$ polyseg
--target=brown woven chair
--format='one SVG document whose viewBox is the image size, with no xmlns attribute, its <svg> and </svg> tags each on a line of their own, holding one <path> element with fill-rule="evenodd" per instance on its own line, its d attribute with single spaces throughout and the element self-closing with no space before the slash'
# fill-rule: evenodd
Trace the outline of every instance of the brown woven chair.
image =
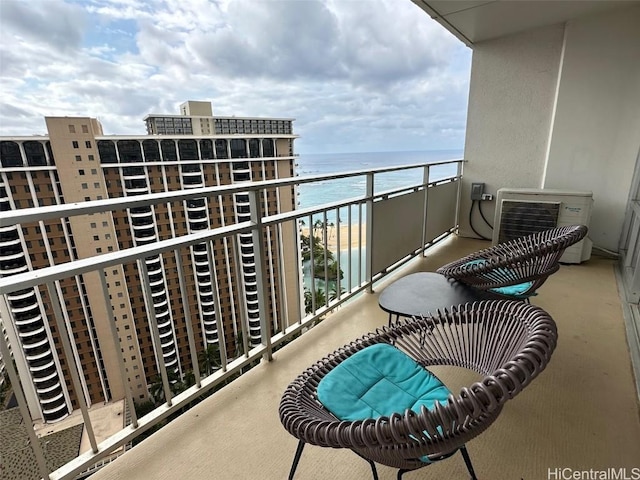
<svg viewBox="0 0 640 480">
<path fill-rule="evenodd" d="M 378 479 L 375 462 L 399 469 L 398 480 L 406 472 L 428 465 L 427 461 L 443 460 L 460 450 L 473 480 L 476 476 L 464 445 L 485 430 L 497 417 L 506 401 L 514 397 L 545 368 L 556 345 L 557 333 L 553 319 L 541 308 L 522 302 L 495 300 L 462 305 L 418 319 L 402 318 L 339 349 L 308 368 L 288 386 L 281 400 L 279 411 L 282 424 L 299 442 L 289 477 L 293 478 L 305 444 L 350 449 L 370 463 L 374 479 Z M 437 365 L 457 366 L 472 370 L 484 376 L 481 380 L 427 409 L 423 406 L 416 411 L 402 407 L 390 415 L 343 422 L 318 400 L 318 386 L 327 375 L 355 354 L 371 346 L 380 344 L 393 345 L 424 368 Z"/>
<path fill-rule="evenodd" d="M 517 299 L 529 299 L 550 275 L 558 271 L 560 258 L 566 249 L 584 238 L 589 230 L 583 224 L 554 228 L 518 238 L 477 252 L 440 267 L 437 272 L 449 278 L 457 280 L 477 289 L 491 292 L 504 298 Z"/>
</svg>

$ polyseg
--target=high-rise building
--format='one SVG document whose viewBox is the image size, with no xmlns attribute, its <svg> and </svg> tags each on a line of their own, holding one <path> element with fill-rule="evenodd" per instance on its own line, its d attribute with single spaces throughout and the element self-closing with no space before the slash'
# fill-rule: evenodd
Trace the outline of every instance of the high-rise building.
<svg viewBox="0 0 640 480">
<path fill-rule="evenodd" d="M 169 135 L 209 135 L 214 134 L 218 135 L 235 134 L 245 135 L 268 134 L 276 135 L 281 134 L 292 135 L 292 119 L 286 118 L 232 117 L 213 116 L 211 102 L 188 101 L 180 105 L 180 115 L 150 114 L 144 118 L 148 134 Z"/>
<path fill-rule="evenodd" d="M 280 298 L 282 292 L 297 290 L 269 285 L 268 312 L 259 312 L 252 234 L 245 234 L 209 245 L 195 244 L 183 255 L 189 305 L 182 304 L 175 257 L 165 254 L 109 269 L 105 273 L 120 345 L 112 339 L 101 281 L 96 272 L 62 280 L 55 285 L 63 304 L 64 320 L 74 339 L 74 359 L 65 358 L 46 288 L 32 288 L 9 295 L 6 302 L 0 302 L 0 316 L 25 388 L 32 416 L 47 422 L 63 419 L 76 407 L 79 394 L 91 404 L 120 399 L 124 396 L 117 355 L 121 350 L 135 401 L 147 398 L 149 386 L 158 375 L 156 355 L 161 355 L 167 370 L 181 377 L 192 367 L 185 323 L 190 317 L 199 351 L 224 340 L 227 352 L 236 349 L 242 321 L 248 327 L 250 346 L 260 342 L 261 313 L 275 319 L 285 310 L 295 312 L 300 299 Z M 294 175 L 292 119 L 213 117 L 209 102 L 188 102 L 181 106 L 182 115 L 150 115 L 145 118 L 150 135 L 104 135 L 99 121 L 88 117 L 45 117 L 48 136 L 0 137 L 0 210 L 8 210 L 290 177 Z M 0 229 L 0 276 L 5 276 L 248 220 L 249 196 L 242 193 L 224 195 L 10 226 Z M 268 227 L 264 240 L 267 252 L 265 264 L 275 285 L 298 281 L 284 273 L 298 269 L 276 246 L 276 237 L 293 249 L 295 232 L 283 232 Z M 266 189 L 263 199 L 263 210 L 271 215 L 296 208 L 293 187 Z M 69 375 L 70 360 L 82 371 L 82 392 L 75 391 Z M 154 310 L 161 344 L 154 341 L 146 311 Z M 209 262 L 209 251 L 222 262 Z M 213 291 L 212 276 L 222 288 Z M 214 294 L 219 297 L 219 311 L 215 310 Z M 224 339 L 218 335 L 220 325 L 224 326 Z"/>
</svg>

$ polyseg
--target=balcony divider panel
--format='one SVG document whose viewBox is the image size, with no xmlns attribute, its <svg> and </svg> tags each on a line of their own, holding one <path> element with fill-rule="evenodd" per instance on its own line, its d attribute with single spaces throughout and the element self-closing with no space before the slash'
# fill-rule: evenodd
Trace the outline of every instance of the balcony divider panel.
<svg viewBox="0 0 640 480">
<path fill-rule="evenodd" d="M 458 192 L 460 182 L 457 180 L 428 187 L 428 200 L 426 218 L 426 240 L 425 245 L 430 243 L 444 232 L 452 231 L 456 226 L 456 219 Z"/>
<path fill-rule="evenodd" d="M 424 190 L 419 190 L 406 194 L 397 196 L 373 203 L 373 240 L 366 243 L 371 246 L 373 260 L 373 272 L 379 272 L 419 250 L 423 231 Z"/>
</svg>

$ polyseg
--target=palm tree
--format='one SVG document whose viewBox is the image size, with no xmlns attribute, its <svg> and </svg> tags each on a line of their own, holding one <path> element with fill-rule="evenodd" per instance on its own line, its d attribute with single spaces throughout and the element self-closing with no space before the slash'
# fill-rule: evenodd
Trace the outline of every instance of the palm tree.
<svg viewBox="0 0 640 480">
<path fill-rule="evenodd" d="M 330 225 L 326 222 L 318 219 L 314 222 L 313 227 L 313 235 L 314 237 L 318 237 L 320 238 L 323 245 L 326 245 L 326 227 Z M 320 233 L 319 235 L 315 232 L 319 229 Z"/>
<path fill-rule="evenodd" d="M 0 409 L 1 411 L 4 407 L 5 402 L 8 394 L 11 388 L 11 385 L 9 377 L 7 372 L 4 372 L 3 377 L 3 382 L 0 386 Z"/>
<path fill-rule="evenodd" d="M 335 233 L 335 224 L 334 222 L 330 222 L 328 223 L 329 231 L 329 238 L 331 239 Z"/>
<path fill-rule="evenodd" d="M 238 331 L 236 336 L 235 339 L 235 358 L 237 358 L 244 354 L 244 347 L 243 336 L 242 331 Z"/>
<path fill-rule="evenodd" d="M 218 344 L 210 344 L 198 354 L 198 361 L 200 369 L 201 375 L 208 375 L 216 371 L 221 367 L 220 356 L 220 350 Z"/>
<path fill-rule="evenodd" d="M 149 387 L 149 394 L 155 404 L 159 405 L 166 400 L 164 391 L 164 387 L 161 375 L 157 374 L 153 379 Z M 174 396 L 185 390 L 187 387 L 184 382 L 180 380 L 179 376 L 176 370 L 167 370 L 170 393 Z"/>
<path fill-rule="evenodd" d="M 329 291 L 329 300 L 333 301 L 337 299 L 338 297 L 338 291 L 336 283 L 333 283 Z M 345 293 L 345 289 L 341 287 L 340 288 L 340 293 L 341 295 Z"/>
<path fill-rule="evenodd" d="M 183 380 L 184 389 L 186 389 L 196 384 L 195 377 L 194 371 L 190 370 L 185 372 Z"/>
<path fill-rule="evenodd" d="M 313 310 L 313 300 L 311 291 L 307 288 L 304 289 L 305 309 L 305 313 L 311 313 Z M 324 290 L 317 288 L 314 295 L 316 308 L 320 306 L 326 305 L 326 296 Z"/>
<path fill-rule="evenodd" d="M 342 270 L 338 271 L 338 265 L 332 253 L 328 252 L 326 263 L 327 275 L 329 282 L 335 282 L 344 278 L 344 274 Z M 325 279 L 325 263 L 324 258 L 314 258 L 314 266 L 313 273 L 315 278 L 321 279 Z"/>
</svg>

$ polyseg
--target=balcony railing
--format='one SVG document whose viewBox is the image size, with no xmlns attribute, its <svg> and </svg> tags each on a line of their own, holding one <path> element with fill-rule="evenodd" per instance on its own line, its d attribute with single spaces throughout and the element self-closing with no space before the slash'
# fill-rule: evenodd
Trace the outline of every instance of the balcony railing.
<svg viewBox="0 0 640 480">
<path fill-rule="evenodd" d="M 193 304 L 186 280 L 201 288 L 213 285 L 211 297 L 216 312 L 220 312 L 220 292 L 226 290 L 218 277 L 213 245 L 236 245 L 230 257 L 236 266 L 226 265 L 228 270 L 237 269 L 236 280 L 245 279 L 242 268 L 247 235 L 252 235 L 250 274 L 252 281 L 235 290 L 233 317 L 237 331 L 224 333 L 226 325 L 219 318 L 217 325 L 220 367 L 212 374 L 201 373 L 190 309 L 184 308 L 191 367 L 195 384 L 174 395 L 168 368 L 176 363 L 166 355 L 155 354 L 165 402 L 160 406 L 138 419 L 124 359 L 118 347 L 118 363 L 129 424 L 109 437 L 98 442 L 90 415 L 91 407 L 83 394 L 76 395 L 91 449 L 52 472 L 48 471 L 46 458 L 34 429 L 26 429 L 42 478 L 73 479 L 126 450 L 132 441 L 171 416 L 176 415 L 205 394 L 240 375 L 257 362 L 271 360 L 273 351 L 306 332 L 332 310 L 363 292 L 371 289 L 373 284 L 455 230 L 463 160 L 401 166 L 215 187 L 200 188 L 3 212 L 0 216 L 0 227 L 64 218 L 147 207 L 206 198 L 216 205 L 238 193 L 249 196 L 249 220 L 74 261 L 36 270 L 0 277 L 0 310 L 4 318 L 10 319 L 10 299 L 16 292 L 39 288 L 47 293 L 52 312 L 51 319 L 60 336 L 66 359 L 77 359 L 72 341 L 74 337 L 65 318 L 61 281 L 92 275 L 99 280 L 106 307 L 106 318 L 114 345 L 121 346 L 105 272 L 113 267 L 135 265 L 140 275 L 149 318 L 136 321 L 149 326 L 157 353 L 171 348 L 169 330 L 160 332 L 170 309 Z M 358 178 L 366 180 L 365 194 L 312 207 L 300 208 L 269 215 L 262 210 L 269 193 L 279 189 L 296 189 L 313 182 L 327 182 Z M 159 313 L 153 308 L 154 290 L 160 280 L 149 279 L 157 270 L 148 261 L 161 258 L 172 260 L 180 287 L 180 298 L 167 299 L 171 304 Z M 412 184 L 385 191 L 376 191 L 375 176 L 411 169 L 421 172 Z M 5 362 L 21 414 L 28 426 L 34 422 L 24 391 L 12 362 Z M 195 245 L 205 245 L 208 261 L 208 282 L 202 284 L 198 269 L 184 270 L 185 259 L 194 259 L 188 252 Z M 322 239 L 325 247 L 318 262 L 318 249 L 301 249 L 302 231 Z M 75 392 L 83 392 L 83 375 L 75 361 L 67 364 Z M 276 278 L 276 269 L 280 276 L 294 275 L 295 291 L 285 291 L 283 278 Z M 250 319 L 260 321 L 259 343 L 252 343 Z M 433 169 L 447 164 L 457 172 L 439 179 Z M 0 335 L 0 352 L 5 359 L 12 358 L 5 337 Z M 283 267 L 284 257 L 297 266 L 292 273 Z M 225 338 L 234 337 L 239 348 L 233 352 Z M 330 252 L 327 241 L 334 236 L 336 251 Z M 278 307 L 268 316 L 268 304 Z M 333 253 L 335 266 L 332 271 L 329 260 Z M 324 298 L 314 293 L 324 287 Z M 333 285 L 335 291 L 329 296 L 328 285 Z M 198 256 L 198 267 L 206 266 Z"/>
</svg>

